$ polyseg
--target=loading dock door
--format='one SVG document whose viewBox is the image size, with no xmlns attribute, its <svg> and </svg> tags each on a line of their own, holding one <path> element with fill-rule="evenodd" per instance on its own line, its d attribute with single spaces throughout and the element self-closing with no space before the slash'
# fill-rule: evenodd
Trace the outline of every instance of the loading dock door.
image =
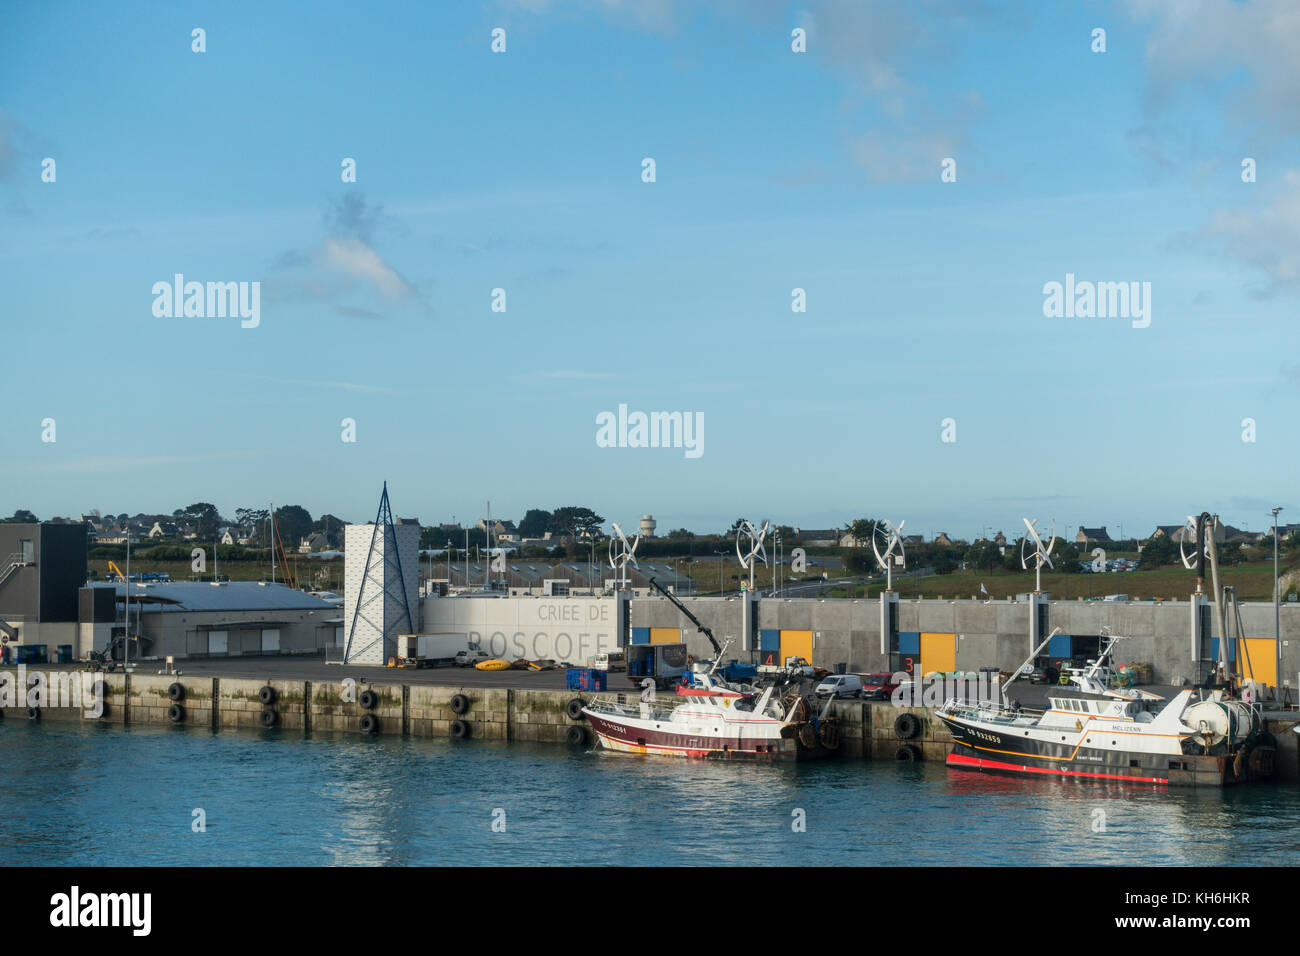
<svg viewBox="0 0 1300 956">
<path fill-rule="evenodd" d="M 936 672 L 941 673 L 950 673 L 956 671 L 956 639 L 954 633 L 928 633 L 922 632 L 920 636 L 921 662 L 921 674 Z"/>
<path fill-rule="evenodd" d="M 1248 678 L 1253 678 L 1256 682 L 1276 687 L 1276 658 L 1277 646 L 1274 639 L 1247 638 L 1243 641 L 1245 646 L 1238 666 L 1241 673 Z"/>
<path fill-rule="evenodd" d="M 211 655 L 224 655 L 228 653 L 228 631 L 210 631 L 208 635 L 208 653 Z"/>
<path fill-rule="evenodd" d="M 784 663 L 787 658 L 794 656 L 800 657 L 811 663 L 813 657 L 812 630 L 790 630 L 782 629 L 780 633 L 780 663 Z"/>
<path fill-rule="evenodd" d="M 280 629 L 262 629 L 261 634 L 261 649 L 263 653 L 278 653 L 280 649 Z"/>
</svg>

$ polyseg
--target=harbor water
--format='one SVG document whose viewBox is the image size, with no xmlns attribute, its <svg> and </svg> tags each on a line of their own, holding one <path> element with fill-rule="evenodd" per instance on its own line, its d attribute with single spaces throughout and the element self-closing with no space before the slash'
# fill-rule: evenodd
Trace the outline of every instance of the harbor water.
<svg viewBox="0 0 1300 956">
<path fill-rule="evenodd" d="M 852 760 L 781 765 L 646 758 L 554 746 L 350 735 L 132 727 L 30 722 L 11 718 L 0 721 L 0 865 L 705 865 L 1045 865 L 1100 864 L 1205 866 L 1300 863 L 1300 807 L 1293 784 L 1169 791 L 998 777 L 950 770 L 938 763 L 906 764 Z"/>
</svg>

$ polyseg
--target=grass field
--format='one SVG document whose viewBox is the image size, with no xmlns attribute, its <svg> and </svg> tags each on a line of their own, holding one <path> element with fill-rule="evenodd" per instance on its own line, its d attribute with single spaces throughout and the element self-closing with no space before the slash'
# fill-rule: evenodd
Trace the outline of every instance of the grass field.
<svg viewBox="0 0 1300 956">
<path fill-rule="evenodd" d="M 1094 574 L 1045 572 L 1042 577 L 1043 589 L 1059 600 L 1094 597 L 1099 598 L 1116 593 L 1128 594 L 1133 599 L 1158 598 L 1184 600 L 1195 590 L 1195 573 L 1179 566 L 1127 572 Z M 958 571 L 948 575 L 933 575 L 917 579 L 895 580 L 895 590 L 905 597 L 957 599 L 984 598 L 979 588 L 982 582 L 991 598 L 1003 599 L 1034 590 L 1035 577 L 1031 572 L 990 571 Z M 1222 585 L 1236 587 L 1239 600 L 1246 601 L 1272 601 L 1273 565 L 1269 562 L 1234 566 L 1222 570 Z M 868 589 L 858 586 L 853 597 L 876 597 L 883 589 L 883 585 L 871 584 Z M 836 589 L 831 596 L 848 597 L 847 589 Z M 1207 577 L 1206 590 L 1212 588 Z"/>
</svg>

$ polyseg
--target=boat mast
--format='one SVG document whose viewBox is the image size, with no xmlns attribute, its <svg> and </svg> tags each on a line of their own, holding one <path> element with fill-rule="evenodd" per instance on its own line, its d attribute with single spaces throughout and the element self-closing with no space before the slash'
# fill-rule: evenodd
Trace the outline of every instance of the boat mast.
<svg viewBox="0 0 1300 956">
<path fill-rule="evenodd" d="M 1025 667 L 1031 665 L 1034 659 L 1044 647 L 1046 647 L 1053 637 L 1060 632 L 1061 628 L 1059 626 L 1054 628 L 1038 647 L 1033 650 L 1025 661 L 1017 667 L 1012 676 L 1006 683 L 1000 686 L 1000 692 L 1002 696 L 1004 704 L 1008 703 L 1007 698 L 1007 686 L 1019 678 Z"/>
</svg>

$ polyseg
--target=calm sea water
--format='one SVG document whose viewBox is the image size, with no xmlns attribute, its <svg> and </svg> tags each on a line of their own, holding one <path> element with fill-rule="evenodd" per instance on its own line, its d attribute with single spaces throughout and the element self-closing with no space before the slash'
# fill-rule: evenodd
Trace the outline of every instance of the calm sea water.
<svg viewBox="0 0 1300 956">
<path fill-rule="evenodd" d="M 1213 791 L 1154 791 L 983 776 L 930 764 L 846 761 L 785 766 L 658 759 L 522 744 L 296 734 L 40 724 L 9 718 L 0 723 L 0 865 L 273 865 L 764 864 L 1277 864 L 1300 864 L 1300 801 L 1293 783 Z M 196 807 L 206 814 L 206 832 L 191 831 Z M 799 810 L 807 829 L 796 833 Z"/>
</svg>

